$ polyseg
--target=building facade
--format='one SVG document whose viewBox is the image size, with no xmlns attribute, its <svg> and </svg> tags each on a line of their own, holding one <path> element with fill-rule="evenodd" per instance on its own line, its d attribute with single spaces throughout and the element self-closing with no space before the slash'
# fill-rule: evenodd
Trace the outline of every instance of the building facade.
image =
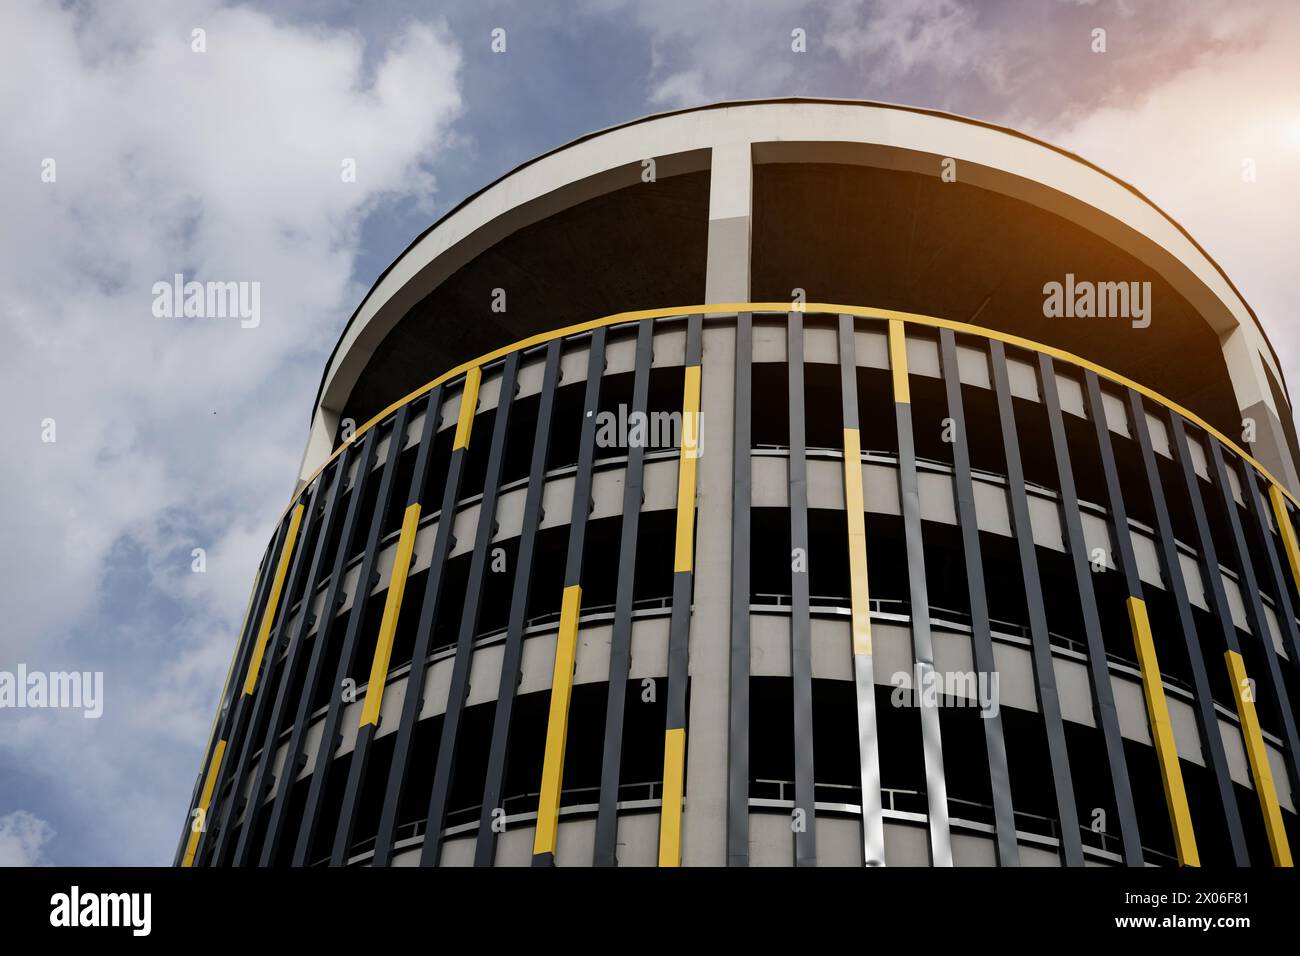
<svg viewBox="0 0 1300 956">
<path fill-rule="evenodd" d="M 417 239 L 375 284 L 345 329 L 321 381 L 297 489 L 266 549 L 176 856 L 182 865 L 1289 865 L 1297 830 L 1297 457 L 1292 415 L 1277 355 L 1234 285 L 1185 231 L 1133 189 L 1075 156 L 1002 128 L 928 111 L 857 102 L 794 100 L 725 104 L 652 117 L 586 137 L 526 164 L 465 201 Z"/>
</svg>

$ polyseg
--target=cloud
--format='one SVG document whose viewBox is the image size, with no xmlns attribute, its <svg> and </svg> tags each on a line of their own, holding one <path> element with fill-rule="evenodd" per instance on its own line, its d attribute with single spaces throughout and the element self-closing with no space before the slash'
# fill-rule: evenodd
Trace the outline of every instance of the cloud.
<svg viewBox="0 0 1300 956">
<path fill-rule="evenodd" d="M 45 846 L 54 836 L 54 830 L 48 823 L 27 811 L 19 810 L 0 817 L 0 867 L 26 867 L 42 865 L 42 852 Z"/>
<path fill-rule="evenodd" d="M 656 107 L 683 107 L 726 99 L 811 95 L 888 99 L 888 89 L 919 74 L 944 78 L 974 72 L 996 86 L 1001 77 L 996 48 L 1014 38 L 1014 34 L 1002 34 L 980 21 L 981 5 L 955 0 L 891 0 L 887 4 L 865 0 L 833 0 L 817 3 L 801 0 L 771 0 L 761 4 L 729 0 L 710 5 L 706 15 L 694 0 L 666 0 L 651 4 L 625 0 L 588 0 L 592 11 L 632 21 L 646 34 L 652 56 L 646 101 Z M 794 52 L 792 30 L 804 30 L 806 52 Z M 850 66 L 858 81 L 845 88 L 843 66 Z"/>
<path fill-rule="evenodd" d="M 363 219 L 382 203 L 428 204 L 437 185 L 428 169 L 449 141 L 461 108 L 459 50 L 441 21 L 414 21 L 376 54 L 358 34 L 317 24 L 299 25 L 211 0 L 162 4 L 135 2 L 104 8 L 9 2 L 0 15 L 0 111 L 8 128 L 0 148 L 6 227 L 0 234 L 0 381 L 6 412 L 0 430 L 7 452 L 0 460 L 0 535 L 14 544 L 0 558 L 0 666 L 105 670 L 105 718 L 77 723 L 53 711 L 0 717 L 0 779 L 19 772 L 49 785 L 88 819 L 85 857 L 110 862 L 167 862 L 172 834 L 159 837 L 157 815 L 181 819 L 256 563 L 292 487 L 320 369 L 338 331 L 363 292 L 351 279 Z M 188 279 L 261 283 L 261 323 L 244 330 L 237 320 L 154 318 L 152 286 L 177 273 Z M 190 573 L 193 547 L 207 549 L 207 574 Z M 60 835 L 51 852 L 79 836 L 57 817 Z M 194 29 L 204 30 L 206 53 L 192 50 Z M 45 420 L 55 421 L 55 443 L 41 441 Z M 347 160 L 355 161 L 355 183 L 340 175 Z M 41 180 L 52 159 L 55 182 Z"/>
<path fill-rule="evenodd" d="M 988 56 L 989 34 L 977 30 L 977 18 L 974 8 L 957 0 L 904 0 L 869 8 L 860 3 L 840 1 L 831 5 L 826 31 L 826 45 L 844 60 L 862 62 L 870 78 L 880 82 L 906 76 L 920 68 L 954 75 L 977 69 L 997 81 L 996 58 Z"/>
<path fill-rule="evenodd" d="M 1073 118 L 1103 106 L 1129 105 L 1151 87 L 1176 75 L 1201 52 L 1254 43 L 1260 25 L 1288 9 L 1287 0 L 1260 0 L 1228 6 L 1208 0 L 1151 0 L 1138 4 L 1114 0 L 1028 4 L 1018 0 L 776 0 L 760 4 L 731 0 L 711 4 L 706 13 L 692 0 L 641 3 L 634 0 L 587 0 L 588 11 L 639 27 L 651 52 L 645 101 L 654 108 L 684 107 L 718 100 L 801 95 L 879 100 L 947 110 L 1015 126 Z M 791 31 L 797 27 L 807 31 L 807 53 L 791 50 Z M 1093 53 L 1093 30 L 1106 30 L 1107 52 Z"/>
<path fill-rule="evenodd" d="M 590 12 L 632 22 L 646 35 L 652 58 L 646 101 L 653 106 L 663 108 L 690 106 L 735 97 L 741 88 L 748 97 L 775 95 L 795 81 L 796 55 L 791 52 L 791 30 L 809 25 L 800 16 L 807 4 L 801 0 L 771 0 L 757 5 L 746 0 L 721 0 L 705 9 L 694 0 L 659 0 L 650 4 L 635 0 L 587 0 Z"/>
<path fill-rule="evenodd" d="M 1072 121 L 1028 130 L 1075 152 L 1134 185 L 1181 223 L 1217 260 L 1255 310 L 1280 357 L 1292 386 L 1300 379 L 1300 333 L 1293 320 L 1295 295 L 1292 278 L 1300 208 L 1300 94 L 1295 85 L 1278 81 L 1294 71 L 1296 51 L 1300 46 L 1300 22 L 1280 9 L 1271 20 L 1255 9 L 1250 19 L 1219 28 L 1254 38 L 1254 42 L 1207 49 L 1176 75 L 1149 88 L 1129 106 L 1101 108 Z M 1243 178 L 1248 163 L 1254 170 L 1256 179 Z"/>
</svg>

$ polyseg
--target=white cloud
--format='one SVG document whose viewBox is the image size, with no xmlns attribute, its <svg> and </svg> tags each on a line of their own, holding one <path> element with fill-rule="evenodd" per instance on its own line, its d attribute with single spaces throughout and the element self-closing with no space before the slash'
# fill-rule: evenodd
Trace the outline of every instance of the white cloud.
<svg viewBox="0 0 1300 956">
<path fill-rule="evenodd" d="M 888 81 L 920 69 L 947 74 L 960 74 L 974 69 L 997 79 L 997 60 L 989 54 L 994 34 L 977 28 L 974 8 L 957 0 L 900 0 L 870 8 L 854 0 L 839 0 L 831 6 L 825 43 L 843 59 L 863 63 L 870 78 L 878 82 Z"/>
<path fill-rule="evenodd" d="M 44 847 L 54 837 L 54 830 L 48 823 L 27 811 L 17 810 L 0 817 L 0 867 L 27 867 L 40 865 L 44 862 L 42 855 Z"/>
<path fill-rule="evenodd" d="M 692 0 L 643 3 L 632 0 L 586 0 L 591 12 L 637 26 L 645 35 L 651 59 L 645 101 L 653 107 L 684 107 L 718 100 L 803 95 L 860 98 L 949 110 L 1015 126 L 1085 115 L 1103 104 L 1125 104 L 1178 72 L 1201 50 L 1223 50 L 1256 40 L 1260 24 L 1289 11 L 1290 0 L 1254 0 L 1229 6 L 1210 0 L 1150 0 L 1139 5 L 1118 0 L 1028 4 L 1018 0 L 773 0 L 760 4 L 739 0 L 721 0 L 704 8 Z M 806 30 L 807 53 L 791 52 L 791 29 Z M 1092 53 L 1093 29 L 1107 30 L 1106 53 Z"/>
<path fill-rule="evenodd" d="M 362 219 L 381 202 L 429 203 L 435 184 L 427 168 L 447 144 L 461 107 L 458 49 L 441 22 L 413 23 L 386 49 L 367 59 L 364 39 L 345 30 L 287 24 L 261 13 L 204 0 L 67 9 L 23 0 L 0 9 L 0 112 L 7 126 L 0 150 L 6 228 L 0 231 L 0 395 L 3 399 L 0 535 L 11 544 L 0 558 L 0 665 L 106 670 L 106 711 L 102 721 L 69 721 L 49 712 L 6 721 L 0 757 L 44 781 L 62 781 L 67 798 L 100 814 L 92 829 L 125 859 L 162 863 L 155 811 L 180 824 L 192 777 L 255 568 L 296 471 L 320 368 L 340 328 L 363 292 L 350 280 Z M 178 271 L 190 278 L 261 283 L 261 325 L 241 330 L 238 320 L 154 318 L 151 286 Z M 178 781 L 139 779 L 178 751 L 187 755 Z M 208 574 L 190 574 L 190 548 L 207 548 Z M 57 443 L 41 443 L 41 421 L 57 422 Z M 206 53 L 190 50 L 194 27 L 206 30 Z M 57 182 L 40 181 L 45 158 L 57 162 Z M 357 182 L 340 177 L 344 159 L 356 160 Z"/>
<path fill-rule="evenodd" d="M 1217 260 L 1255 310 L 1280 357 L 1293 390 L 1300 381 L 1300 331 L 1295 322 L 1294 259 L 1300 224 L 1300 89 L 1279 79 L 1294 73 L 1296 52 L 1300 45 L 1300 22 L 1282 10 L 1270 21 L 1261 19 L 1238 22 L 1234 34 L 1250 33 L 1258 42 L 1208 50 L 1174 77 L 1149 89 L 1131 106 L 1099 109 L 1073 122 L 1028 130 L 1071 150 L 1134 185 L 1175 218 Z M 1243 161 L 1255 163 L 1257 181 L 1243 182 Z"/>
<path fill-rule="evenodd" d="M 588 6 L 597 12 L 632 20 L 648 35 L 652 63 L 646 102 L 659 107 L 682 107 L 726 99 L 816 93 L 808 86 L 824 78 L 828 59 L 860 68 L 866 83 L 859 96 L 876 98 L 880 88 L 917 72 L 949 76 L 975 71 L 991 82 L 1000 82 L 999 62 L 993 51 L 1010 37 L 980 26 L 973 6 L 960 0 L 891 0 L 887 3 L 853 0 L 812 3 L 807 0 L 768 0 L 760 5 L 744 0 L 723 0 L 704 9 L 694 0 L 662 0 L 653 4 L 625 0 L 588 0 Z M 805 30 L 806 53 L 792 51 L 792 30 Z"/>
<path fill-rule="evenodd" d="M 670 108 L 696 105 L 737 96 L 736 91 L 744 88 L 746 96 L 778 95 L 779 91 L 787 93 L 796 71 L 797 54 L 791 53 L 791 32 L 795 27 L 809 28 L 808 19 L 800 14 L 808 4 L 803 0 L 767 0 L 759 5 L 745 0 L 721 0 L 704 8 L 695 0 L 657 0 L 651 4 L 633 0 L 588 0 L 587 5 L 594 12 L 632 21 L 648 35 L 652 64 L 646 101 L 655 107 Z"/>
</svg>

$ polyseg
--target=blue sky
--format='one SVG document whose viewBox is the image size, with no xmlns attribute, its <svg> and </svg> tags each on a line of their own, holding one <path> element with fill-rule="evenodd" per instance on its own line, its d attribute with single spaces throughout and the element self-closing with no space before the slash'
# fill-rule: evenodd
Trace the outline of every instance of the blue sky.
<svg viewBox="0 0 1300 956">
<path fill-rule="evenodd" d="M 346 320 L 376 276 L 414 237 L 455 203 L 523 161 L 587 132 L 661 110 L 722 99 L 799 95 L 875 99 L 943 109 L 1013 126 L 1073 150 L 1128 180 L 1166 208 L 1220 261 L 1260 316 L 1294 383 L 1300 363 L 1292 284 L 1300 224 L 1300 16 L 1289 2 L 904 0 L 573 2 L 220 3 L 215 0 L 38 3 L 10 0 L 0 6 L 0 196 L 4 213 L 0 237 L 0 431 L 0 669 L 104 671 L 104 716 L 92 721 L 71 710 L 0 710 L 0 864 L 169 864 L 258 558 L 292 487 L 322 366 Z M 230 320 L 155 318 L 151 287 L 180 271 L 189 278 L 260 282 L 263 321 L 249 330 Z M 791 52 L 793 29 L 807 31 L 807 53 Z M 206 573 L 191 571 L 193 548 L 206 549 Z M 355 159 L 357 182 L 341 182 L 340 164 Z M 493 29 L 505 29 L 506 52 L 490 50 Z M 1106 52 L 1091 51 L 1093 29 L 1106 30 Z M 193 29 L 205 30 L 205 52 L 193 51 Z M 1242 161 L 1255 163 L 1256 181 L 1242 182 Z M 45 420 L 54 419 L 57 441 L 42 441 Z"/>
</svg>

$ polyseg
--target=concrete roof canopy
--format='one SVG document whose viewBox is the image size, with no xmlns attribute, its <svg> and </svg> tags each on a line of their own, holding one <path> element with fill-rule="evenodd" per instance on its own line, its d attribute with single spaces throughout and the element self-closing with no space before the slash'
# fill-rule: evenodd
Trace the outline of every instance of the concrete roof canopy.
<svg viewBox="0 0 1300 956">
<path fill-rule="evenodd" d="M 1293 439 L 1279 361 L 1257 318 L 1225 273 L 1184 229 L 1140 192 L 1075 155 L 1009 129 L 936 111 L 860 101 L 786 99 L 724 103 L 660 114 L 596 132 L 525 163 L 459 204 L 416 239 L 375 282 L 344 329 L 321 379 L 302 474 L 307 475 L 333 449 L 339 420 L 351 417 L 359 423 L 449 367 L 529 335 L 623 311 L 705 305 L 709 219 L 750 217 L 750 301 L 784 301 L 797 286 L 813 301 L 915 312 L 996 328 L 1074 352 L 1163 392 L 1231 435 L 1248 413 L 1270 412 L 1275 459 Z M 1044 285 L 1068 275 L 1097 282 L 1150 282 L 1153 322 L 1139 329 L 1122 320 L 1044 318 Z M 496 289 L 505 290 L 505 311 L 498 308 Z"/>
</svg>

